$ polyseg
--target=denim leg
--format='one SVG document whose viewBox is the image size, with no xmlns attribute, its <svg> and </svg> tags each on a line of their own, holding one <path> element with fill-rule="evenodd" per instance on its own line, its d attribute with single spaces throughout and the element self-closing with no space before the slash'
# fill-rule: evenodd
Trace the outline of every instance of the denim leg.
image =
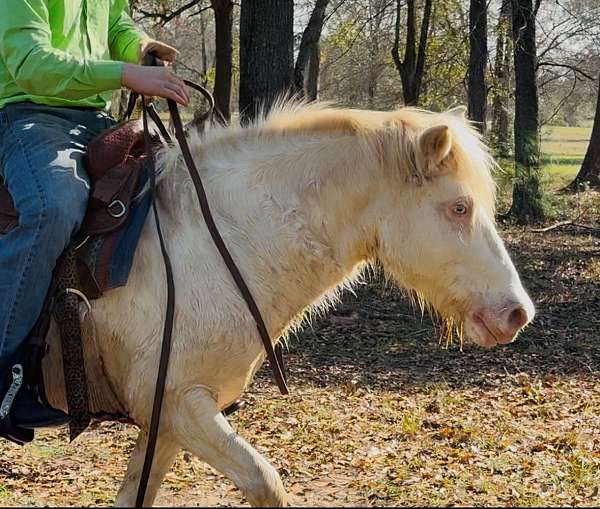
<svg viewBox="0 0 600 509">
<path fill-rule="evenodd" d="M 80 226 L 85 214 L 89 192 L 89 185 L 83 162 L 85 148 L 90 140 L 109 125 L 108 117 L 96 111 L 38 106 L 25 103 L 5 108 L 4 124 L 0 129 L 0 173 L 12 196 L 20 215 L 18 227 L 0 239 L 0 370 L 6 367 L 38 318 L 51 278 L 56 261 Z"/>
</svg>

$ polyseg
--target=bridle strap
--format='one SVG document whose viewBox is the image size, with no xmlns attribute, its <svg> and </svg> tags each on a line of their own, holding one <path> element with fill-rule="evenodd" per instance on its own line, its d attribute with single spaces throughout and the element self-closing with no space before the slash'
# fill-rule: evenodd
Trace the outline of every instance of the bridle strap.
<svg viewBox="0 0 600 509">
<path fill-rule="evenodd" d="M 151 471 L 157 440 L 171 349 L 175 307 L 175 287 L 172 267 L 162 232 L 156 201 L 156 171 L 154 157 L 151 148 L 151 141 L 148 125 L 148 115 L 152 118 L 167 143 L 171 143 L 171 137 L 152 105 L 146 105 L 142 95 L 143 128 L 147 162 L 150 166 L 150 189 L 152 204 L 167 281 L 167 304 L 159 365 L 146 451 L 136 499 L 136 507 L 143 507 L 144 500 Z M 285 395 L 289 394 L 284 367 L 281 345 L 277 344 L 274 349 L 272 342 L 258 306 L 240 271 L 234 261 L 215 223 L 201 178 L 190 150 L 177 104 L 171 100 L 167 100 L 177 140 L 189 173 L 194 185 L 200 207 L 210 235 L 256 323 L 257 329 L 267 355 L 276 382 L 281 393 Z M 227 123 L 216 107 L 212 94 L 202 86 L 186 80 L 185 84 L 202 93 L 209 103 L 209 111 L 200 121 L 216 118 L 224 127 Z M 162 61 L 153 55 L 147 55 L 146 65 L 165 65 Z M 132 113 L 136 99 L 131 93 L 128 114 Z"/>
</svg>

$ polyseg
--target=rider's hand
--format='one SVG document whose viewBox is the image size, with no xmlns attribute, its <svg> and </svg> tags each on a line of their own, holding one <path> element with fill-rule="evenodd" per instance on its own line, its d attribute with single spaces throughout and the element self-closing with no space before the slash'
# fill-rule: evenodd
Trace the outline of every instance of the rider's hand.
<svg viewBox="0 0 600 509">
<path fill-rule="evenodd" d="M 157 57 L 166 62 L 171 63 L 174 61 L 179 52 L 177 49 L 165 43 L 158 41 L 151 40 L 143 43 L 140 49 L 140 64 L 146 55 L 151 52 L 156 54 Z"/>
<path fill-rule="evenodd" d="M 189 103 L 189 97 L 187 93 L 185 84 L 182 79 L 176 76 L 169 67 L 158 67 L 142 66 L 131 64 L 125 64 L 122 76 L 122 85 L 134 91 L 146 96 L 157 96 L 170 99 L 186 107 Z"/>
</svg>

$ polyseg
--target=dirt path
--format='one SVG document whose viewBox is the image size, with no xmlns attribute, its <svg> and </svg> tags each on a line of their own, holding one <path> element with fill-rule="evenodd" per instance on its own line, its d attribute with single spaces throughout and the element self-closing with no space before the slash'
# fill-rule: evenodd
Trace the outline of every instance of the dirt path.
<svg viewBox="0 0 600 509">
<path fill-rule="evenodd" d="M 249 392 L 249 408 L 231 419 L 238 430 L 278 467 L 295 505 L 567 505 L 600 506 L 600 237 L 569 228 L 537 235 L 512 228 L 503 234 L 539 311 L 535 322 L 515 344 L 487 352 L 473 345 L 441 347 L 430 319 L 415 311 L 398 292 L 376 281 L 357 290 L 357 296 L 347 295 L 335 313 L 319 321 L 293 340 L 288 358 L 293 396 L 279 398 L 263 370 Z M 23 448 L 0 441 L 0 505 L 111 505 L 135 437 L 135 429 L 119 424 L 99 424 L 69 446 L 64 430 L 40 432 L 36 441 Z M 185 452 L 180 454 L 159 495 L 158 505 L 238 505 L 244 501 L 230 482 Z"/>
</svg>

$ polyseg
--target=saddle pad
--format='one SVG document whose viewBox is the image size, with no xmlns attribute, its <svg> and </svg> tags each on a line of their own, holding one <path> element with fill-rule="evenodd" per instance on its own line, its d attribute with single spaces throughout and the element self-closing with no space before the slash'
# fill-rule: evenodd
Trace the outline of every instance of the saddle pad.
<svg viewBox="0 0 600 509">
<path fill-rule="evenodd" d="M 151 197 L 147 189 L 149 171 L 145 164 L 142 172 L 141 170 L 134 197 L 131 202 L 131 209 L 128 217 L 123 226 L 115 231 L 105 234 L 91 237 L 81 248 L 79 254 L 79 259 L 87 265 L 91 274 L 94 278 L 99 290 L 103 292 L 126 285 L 139 239 L 151 204 Z"/>
</svg>

